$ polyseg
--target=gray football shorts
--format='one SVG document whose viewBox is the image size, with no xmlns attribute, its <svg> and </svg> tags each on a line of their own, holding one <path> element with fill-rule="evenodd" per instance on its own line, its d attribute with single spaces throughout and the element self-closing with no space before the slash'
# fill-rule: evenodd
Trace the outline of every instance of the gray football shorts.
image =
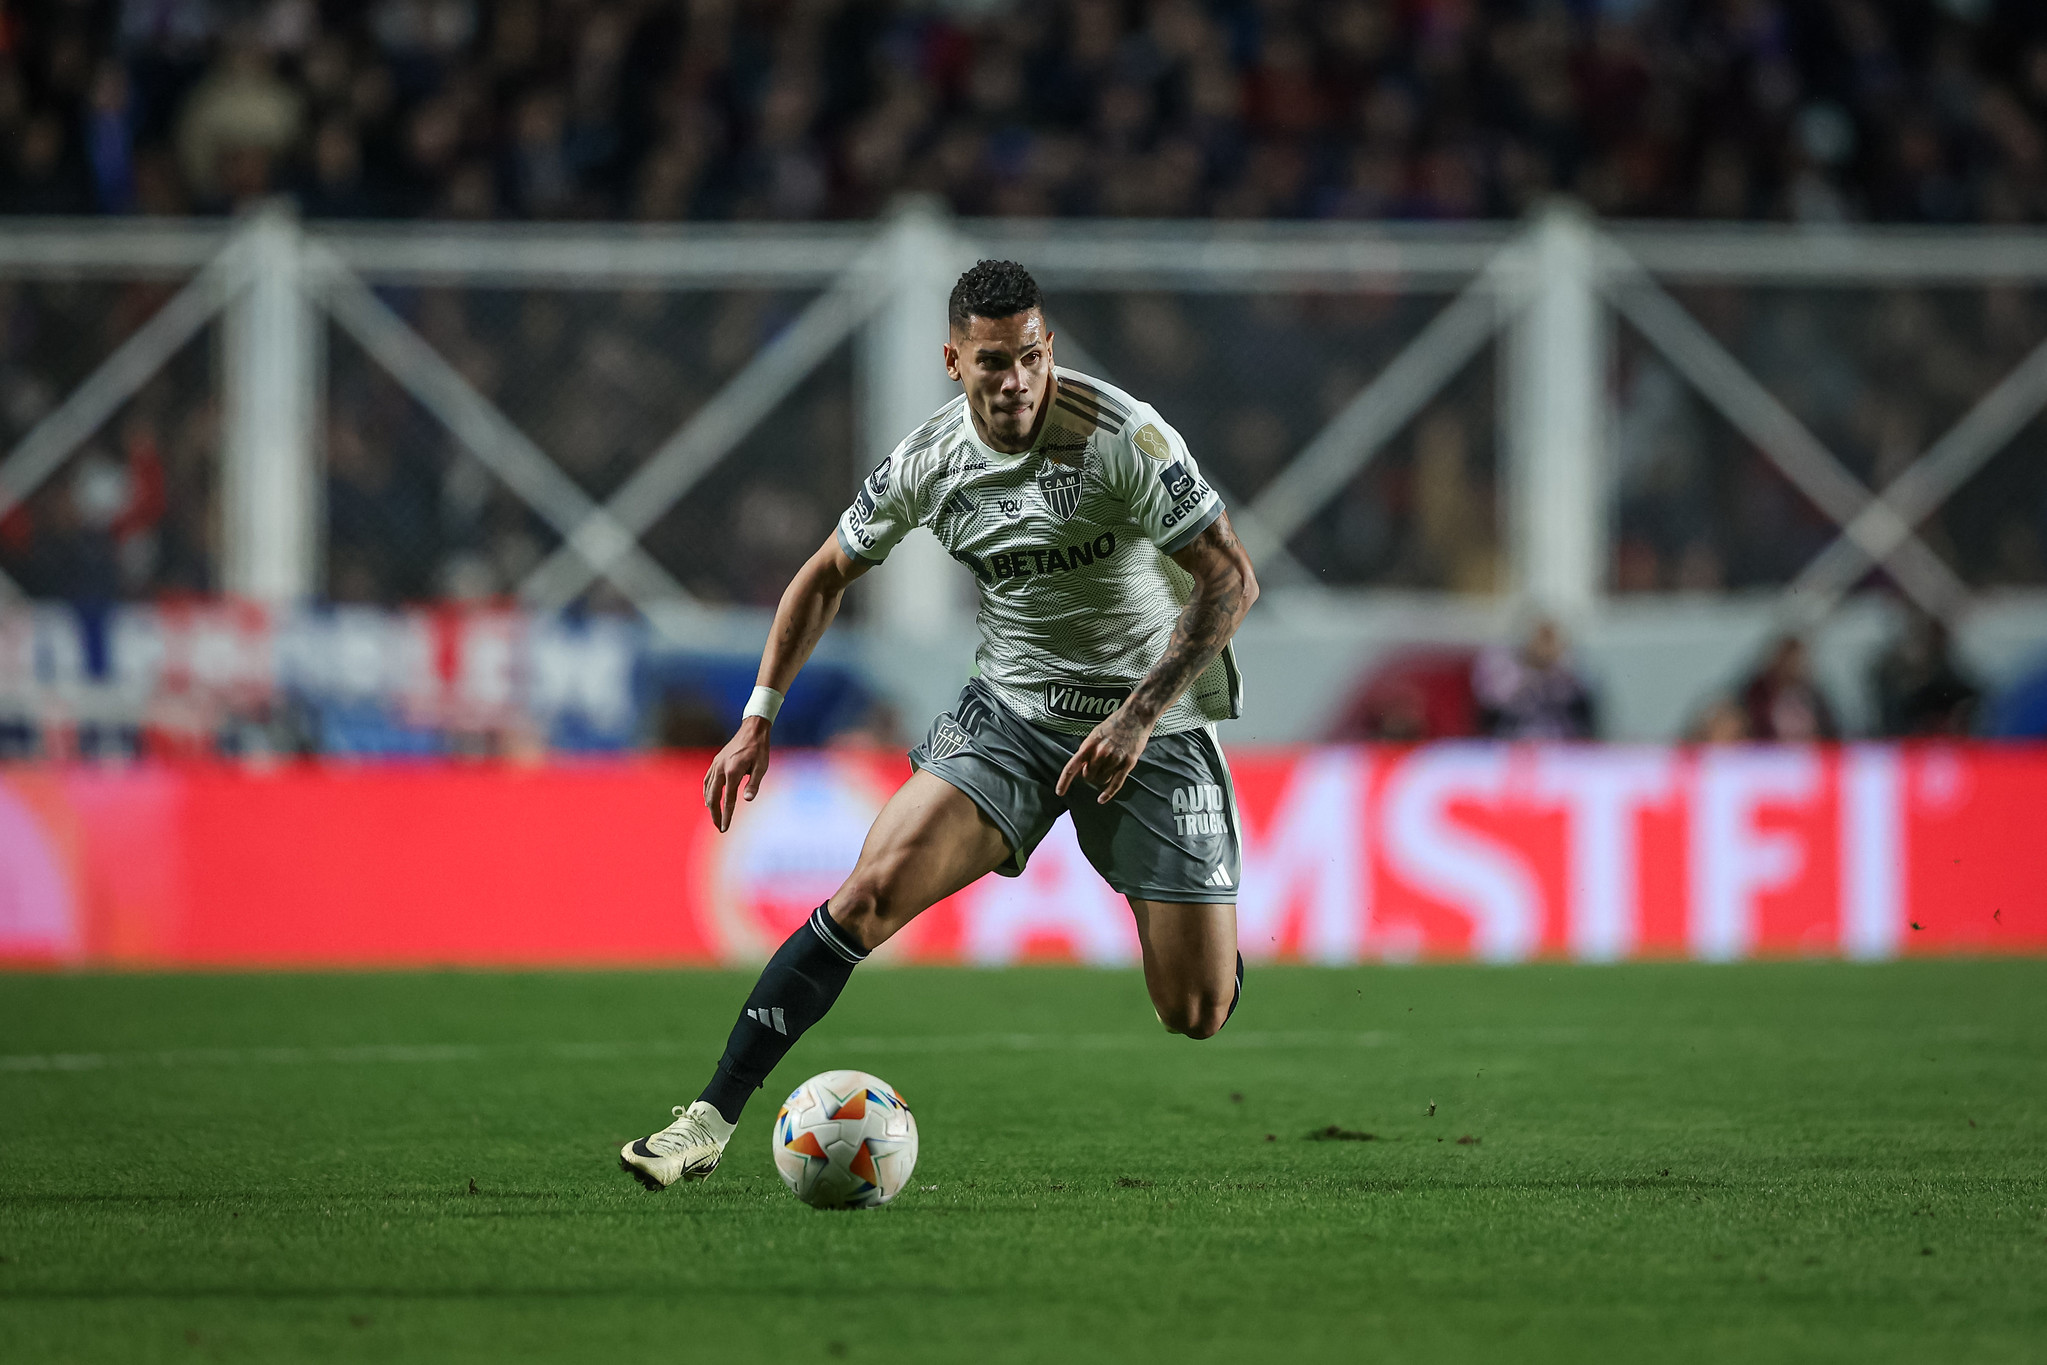
<svg viewBox="0 0 2047 1365">
<path fill-rule="evenodd" d="M 1114 801 L 1099 805 L 1097 789 L 1078 778 L 1063 798 L 1056 793 L 1057 778 L 1085 736 L 1057 733 L 1027 722 L 1005 706 L 979 678 L 969 680 L 952 712 L 936 718 L 926 738 L 909 756 L 915 769 L 932 773 L 969 796 L 1002 833 L 1013 855 L 996 872 L 1015 877 L 1063 811 L 1071 814 L 1080 848 L 1104 880 L 1121 895 L 1171 903 L 1235 903 L 1241 871 L 1237 810 L 1230 772 L 1210 726 L 1152 738 Z"/>
</svg>

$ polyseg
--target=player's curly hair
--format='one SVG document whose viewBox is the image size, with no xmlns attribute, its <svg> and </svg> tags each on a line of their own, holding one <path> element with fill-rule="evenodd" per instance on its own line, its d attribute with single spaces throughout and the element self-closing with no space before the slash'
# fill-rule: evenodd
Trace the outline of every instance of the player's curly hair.
<svg viewBox="0 0 2047 1365">
<path fill-rule="evenodd" d="M 959 278 L 949 297 L 948 318 L 950 327 L 963 329 L 970 317 L 1003 318 L 1043 307 L 1043 297 L 1038 285 L 1028 271 L 1012 260 L 979 260 Z"/>
</svg>

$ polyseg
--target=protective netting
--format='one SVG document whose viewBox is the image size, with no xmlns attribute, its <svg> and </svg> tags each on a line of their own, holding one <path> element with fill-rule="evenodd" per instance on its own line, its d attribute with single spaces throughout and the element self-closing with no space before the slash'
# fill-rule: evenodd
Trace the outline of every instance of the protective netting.
<svg viewBox="0 0 2047 1365">
<path fill-rule="evenodd" d="M 202 329 L 0 517 L 0 569 L 26 596 L 98 603 L 211 591 L 216 585 L 219 548 L 216 508 L 219 420 L 216 324 Z M 184 281 L 113 281 L 102 279 L 0 279 L 0 458 L 21 448 L 97 368 L 175 293 Z"/>
<path fill-rule="evenodd" d="M 801 310 L 810 297 L 796 292 L 437 287 L 379 291 L 386 303 L 595 504 L 608 500 Z M 340 329 L 333 328 L 327 423 L 327 591 L 338 601 L 477 600 L 515 595 L 564 540 L 556 524 L 451 434 L 446 414 L 432 410 Z M 742 441 L 648 528 L 643 547 L 688 593 L 708 603 L 771 604 L 795 566 L 821 543 L 854 478 L 849 366 L 843 354 L 806 377 Z M 599 582 L 587 600 L 601 606 L 623 605 L 615 589 Z"/>
<path fill-rule="evenodd" d="M 1060 354 L 1063 364 L 1098 364 L 1102 376 L 1157 407 L 1179 430 L 1234 505 L 1252 505 L 1274 478 L 1445 306 L 1444 296 L 1385 292 L 1251 293 L 1061 292 L 1054 301 L 1054 331 L 1079 346 Z M 1327 585 L 1494 592 L 1501 582 L 1493 347 L 1486 347 L 1288 540 L 1290 550 L 1303 567 Z"/>
<path fill-rule="evenodd" d="M 1865 486 L 1881 492 L 2047 338 L 2047 289 L 2030 285 L 1953 288 L 1832 289 L 1735 286 L 1673 290 L 1692 315 Z M 1677 367 L 1628 327 L 1620 328 L 1616 377 L 1614 590 L 1626 593 L 1766 587 L 1788 584 L 1836 537 L 1839 528 L 1687 381 Z M 1939 507 L 1919 529 L 1927 545 L 1973 587 L 2022 586 L 2047 582 L 2047 431 L 2036 418 Z"/>
</svg>

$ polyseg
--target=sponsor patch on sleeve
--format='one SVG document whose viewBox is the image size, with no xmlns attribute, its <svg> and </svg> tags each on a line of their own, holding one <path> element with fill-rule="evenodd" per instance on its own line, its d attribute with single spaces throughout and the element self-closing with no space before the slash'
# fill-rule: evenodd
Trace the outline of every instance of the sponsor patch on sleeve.
<svg viewBox="0 0 2047 1365">
<path fill-rule="evenodd" d="M 1160 471 L 1158 476 L 1169 497 L 1175 499 L 1180 499 L 1195 488 L 1195 478 L 1186 471 L 1183 461 L 1173 460 Z"/>
<path fill-rule="evenodd" d="M 1137 448 L 1145 455 L 1155 460 L 1165 461 L 1171 458 L 1171 450 L 1168 440 L 1155 424 L 1146 424 L 1135 433 L 1133 440 Z"/>
</svg>

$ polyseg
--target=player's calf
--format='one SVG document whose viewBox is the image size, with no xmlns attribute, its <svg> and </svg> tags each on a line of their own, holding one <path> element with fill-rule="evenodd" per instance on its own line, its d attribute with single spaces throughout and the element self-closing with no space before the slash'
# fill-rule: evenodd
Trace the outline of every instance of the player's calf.
<svg viewBox="0 0 2047 1365">
<path fill-rule="evenodd" d="M 832 918 L 826 906 L 819 906 L 804 924 L 783 943 L 764 968 L 739 1017 L 712 1078 L 700 1096 L 728 1123 L 736 1122 L 745 1103 L 806 1030 L 823 1018 L 837 999 L 857 965 L 867 957 L 867 949 Z"/>
</svg>

